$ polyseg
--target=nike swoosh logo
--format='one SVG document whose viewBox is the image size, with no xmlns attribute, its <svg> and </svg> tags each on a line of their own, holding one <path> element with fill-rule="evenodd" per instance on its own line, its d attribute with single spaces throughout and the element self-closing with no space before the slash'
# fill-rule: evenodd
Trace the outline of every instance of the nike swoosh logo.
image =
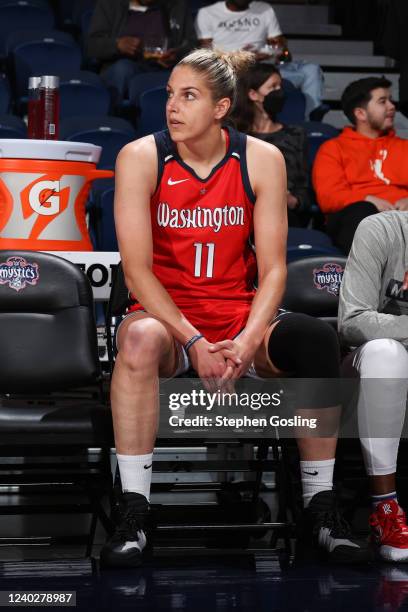
<svg viewBox="0 0 408 612">
<path fill-rule="evenodd" d="M 303 471 L 304 474 L 308 474 L 309 475 L 314 476 L 318 474 L 318 471 L 310 472 Z"/>
<path fill-rule="evenodd" d="M 172 180 L 170 177 L 168 180 L 168 185 L 171 186 L 176 185 L 180 183 L 182 183 L 189 180 L 189 179 L 176 180 Z"/>
<path fill-rule="evenodd" d="M 151 468 L 152 466 L 152 464 L 148 465 L 144 465 L 144 469 L 146 469 L 146 470 Z"/>
</svg>

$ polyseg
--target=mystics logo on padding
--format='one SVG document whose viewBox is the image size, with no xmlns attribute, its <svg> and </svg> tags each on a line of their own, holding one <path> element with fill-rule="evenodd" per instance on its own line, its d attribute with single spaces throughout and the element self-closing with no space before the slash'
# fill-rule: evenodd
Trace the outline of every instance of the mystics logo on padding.
<svg viewBox="0 0 408 612">
<path fill-rule="evenodd" d="M 7 285 L 12 289 L 19 291 L 23 290 L 28 285 L 36 285 L 40 277 L 38 264 L 34 263 L 28 263 L 24 258 L 17 256 L 8 258 L 5 263 L 0 263 L 0 285 Z"/>
<path fill-rule="evenodd" d="M 333 295 L 338 296 L 339 294 L 340 286 L 343 278 L 344 270 L 341 265 L 333 263 L 327 263 L 320 269 L 314 269 L 313 274 L 314 284 L 317 289 L 324 290 Z"/>
</svg>

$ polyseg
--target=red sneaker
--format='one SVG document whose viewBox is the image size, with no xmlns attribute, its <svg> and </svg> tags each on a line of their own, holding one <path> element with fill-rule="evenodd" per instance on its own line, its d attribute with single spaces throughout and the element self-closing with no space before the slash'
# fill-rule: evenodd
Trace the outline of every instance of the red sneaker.
<svg viewBox="0 0 408 612">
<path fill-rule="evenodd" d="M 400 562 L 408 561 L 408 527 L 406 523 L 406 515 L 395 500 L 390 500 L 378 504 L 376 510 L 370 517 L 369 521 L 372 533 L 371 538 L 378 548 L 378 553 L 384 560 Z"/>
</svg>

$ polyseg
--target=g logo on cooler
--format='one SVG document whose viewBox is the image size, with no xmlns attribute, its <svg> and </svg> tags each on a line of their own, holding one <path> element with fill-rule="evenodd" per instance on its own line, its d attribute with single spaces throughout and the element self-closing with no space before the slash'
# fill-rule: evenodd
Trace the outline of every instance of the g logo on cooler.
<svg viewBox="0 0 408 612">
<path fill-rule="evenodd" d="M 58 214 L 60 211 L 60 185 L 59 181 L 50 181 L 45 180 L 34 184 L 29 193 L 29 203 L 34 212 L 44 216 L 52 216 Z"/>
</svg>

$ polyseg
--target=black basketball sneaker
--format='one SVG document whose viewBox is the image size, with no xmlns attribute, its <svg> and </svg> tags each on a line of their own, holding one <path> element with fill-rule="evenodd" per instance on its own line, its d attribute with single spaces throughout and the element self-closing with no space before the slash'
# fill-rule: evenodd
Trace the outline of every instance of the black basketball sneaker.
<svg viewBox="0 0 408 612">
<path fill-rule="evenodd" d="M 147 500 L 143 495 L 136 493 L 129 492 L 122 495 L 121 504 L 121 519 L 113 535 L 106 543 L 103 547 L 100 554 L 100 562 L 102 567 L 116 567 L 120 568 L 141 566 L 142 560 L 142 555 L 147 543 L 146 533 L 149 513 L 149 504 Z"/>
<path fill-rule="evenodd" d="M 303 556 L 309 552 L 316 552 L 322 557 L 331 562 L 348 564 L 369 562 L 373 557 L 372 553 L 368 545 L 368 541 L 352 535 L 350 526 L 341 514 L 337 506 L 335 495 L 333 491 L 322 491 L 313 497 L 309 505 L 304 511 L 302 526 L 297 548 L 297 555 Z"/>
</svg>

